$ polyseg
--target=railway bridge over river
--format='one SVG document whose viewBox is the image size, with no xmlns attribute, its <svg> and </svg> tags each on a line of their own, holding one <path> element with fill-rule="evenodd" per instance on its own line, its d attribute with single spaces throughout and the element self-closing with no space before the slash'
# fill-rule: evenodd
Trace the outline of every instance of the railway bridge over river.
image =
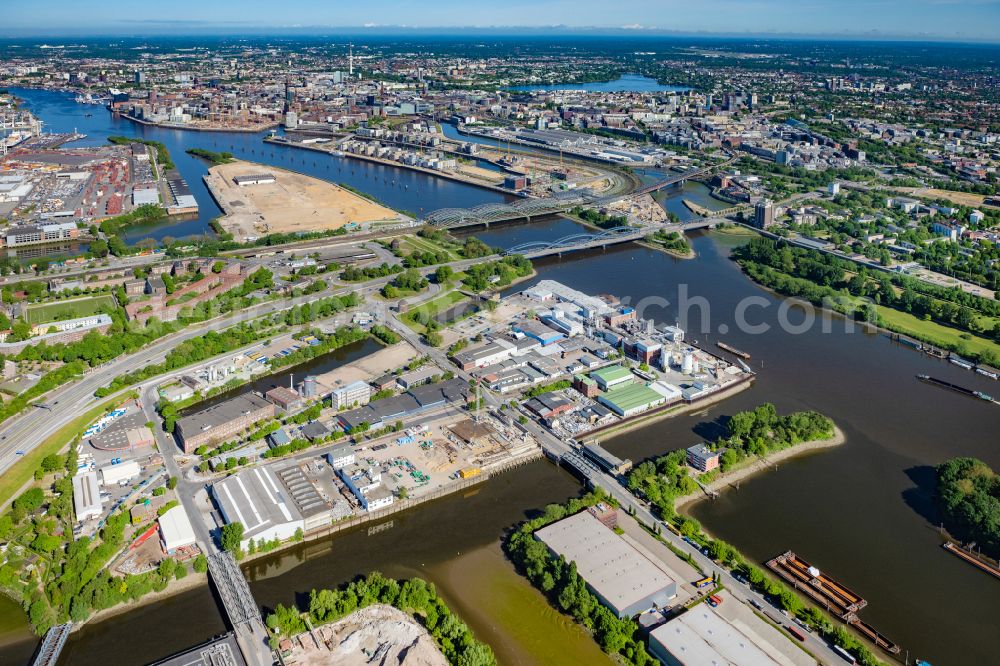
<svg viewBox="0 0 1000 666">
<path fill-rule="evenodd" d="M 675 174 L 627 194 L 599 197 L 589 190 L 559 192 L 550 197 L 540 198 L 525 198 L 509 203 L 491 203 L 469 208 L 444 208 L 429 213 L 423 220 L 432 227 L 447 229 L 475 226 L 488 226 L 492 223 L 521 219 L 530 219 L 566 212 L 577 206 L 603 206 L 628 198 L 652 193 L 666 187 L 704 176 L 733 162 L 737 158 L 731 158 L 724 162 Z"/>
</svg>

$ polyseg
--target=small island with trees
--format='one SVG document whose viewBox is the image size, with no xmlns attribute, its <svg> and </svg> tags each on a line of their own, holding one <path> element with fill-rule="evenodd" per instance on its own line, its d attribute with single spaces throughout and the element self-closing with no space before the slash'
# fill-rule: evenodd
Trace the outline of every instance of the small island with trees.
<svg viewBox="0 0 1000 666">
<path fill-rule="evenodd" d="M 978 552 L 995 559 L 1000 558 L 1000 476 L 984 462 L 971 457 L 957 457 L 937 466 L 937 492 L 938 504 L 945 529 L 956 539 L 966 543 L 975 542 Z"/>
</svg>

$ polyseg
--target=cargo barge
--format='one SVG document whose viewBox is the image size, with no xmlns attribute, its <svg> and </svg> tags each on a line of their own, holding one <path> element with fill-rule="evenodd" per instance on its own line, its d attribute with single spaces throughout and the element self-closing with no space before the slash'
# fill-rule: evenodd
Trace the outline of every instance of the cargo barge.
<svg viewBox="0 0 1000 666">
<path fill-rule="evenodd" d="M 990 563 L 983 560 L 950 541 L 943 544 L 943 548 L 980 569 L 1000 579 L 1000 568 L 994 566 Z"/>
<path fill-rule="evenodd" d="M 870 625 L 858 618 L 857 612 L 867 605 L 867 601 L 844 585 L 831 578 L 790 550 L 766 562 L 766 566 L 799 591 L 804 593 L 819 605 L 855 629 L 878 647 L 890 654 L 897 654 L 901 652 L 900 646 L 889 640 Z"/>
<path fill-rule="evenodd" d="M 990 402 L 994 401 L 992 396 L 981 391 L 969 389 L 941 379 L 935 378 L 925 374 L 920 374 L 916 377 L 921 381 L 933 385 L 960 393 L 967 396 Z"/>
<path fill-rule="evenodd" d="M 717 346 L 722 349 L 740 358 L 747 360 L 751 360 L 751 355 L 748 353 L 733 347 L 724 342 L 716 342 Z"/>
</svg>

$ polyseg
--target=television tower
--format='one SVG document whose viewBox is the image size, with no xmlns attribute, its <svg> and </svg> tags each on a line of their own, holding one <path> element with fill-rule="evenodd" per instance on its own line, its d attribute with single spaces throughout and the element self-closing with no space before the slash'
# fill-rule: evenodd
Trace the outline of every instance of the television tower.
<svg viewBox="0 0 1000 666">
<path fill-rule="evenodd" d="M 349 77 L 353 79 L 353 45 L 351 42 L 349 45 Z"/>
</svg>

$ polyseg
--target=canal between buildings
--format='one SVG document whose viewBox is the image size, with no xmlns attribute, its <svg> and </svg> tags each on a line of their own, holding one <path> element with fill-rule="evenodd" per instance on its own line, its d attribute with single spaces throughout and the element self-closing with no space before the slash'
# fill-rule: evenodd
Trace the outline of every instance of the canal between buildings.
<svg viewBox="0 0 1000 666">
<path fill-rule="evenodd" d="M 690 337 L 710 346 L 721 339 L 751 353 L 759 376 L 751 389 L 698 413 L 666 420 L 602 443 L 614 453 L 638 461 L 717 436 L 721 417 L 770 401 L 782 412 L 811 408 L 831 416 L 848 436 L 845 446 L 798 457 L 690 509 L 710 533 L 730 541 L 757 563 L 791 548 L 865 597 L 869 603 L 860 616 L 916 656 L 936 663 L 993 663 L 1000 648 L 995 616 L 1000 589 L 995 581 L 942 550 L 933 503 L 933 466 L 955 455 L 976 456 L 1000 468 L 997 440 L 1000 408 L 915 381 L 920 372 L 996 394 L 997 383 L 892 343 L 885 336 L 861 331 L 847 332 L 841 318 L 819 314 L 814 325 L 798 333 L 783 330 L 778 321 L 802 322 L 807 311 L 752 284 L 727 257 L 730 248 L 746 239 L 713 232 L 692 238 L 698 259 L 682 260 L 632 244 L 536 262 L 537 280 L 554 279 L 586 292 L 613 294 L 644 308 L 643 315 L 687 327 Z M 418 507 L 372 528 L 362 527 L 259 560 L 244 567 L 256 598 L 265 608 L 306 598 L 310 589 L 339 584 L 373 569 L 395 576 L 419 575 L 432 581 L 481 638 L 492 645 L 504 664 L 600 663 L 605 660 L 587 636 L 550 607 L 504 560 L 499 545 L 507 529 L 546 506 L 580 493 L 579 483 L 550 463 L 541 461 L 504 474 L 475 489 Z M 224 631 L 223 621 L 207 587 L 85 627 L 70 638 L 62 664 L 145 663 Z M 558 238 L 580 228 L 575 222 L 556 217 L 527 225 L 498 225 L 475 233 L 492 245 L 508 247 L 530 240 Z M 0 663 L 22 663 L 34 648 L 16 604 L 4 605 L 0 599 Z M 736 312 L 754 298 L 745 318 L 770 327 L 765 335 L 738 331 Z M 404 192 L 401 207 L 410 208 L 424 197 Z M 213 148 L 202 136 L 191 134 L 191 145 Z M 476 203 L 490 200 L 490 193 L 475 189 Z M 269 148 L 258 148 L 257 160 L 269 162 Z M 678 191 L 665 193 L 672 203 L 689 195 Z M 428 191 L 428 176 L 413 174 Z M 358 173 L 379 166 L 354 164 Z"/>
</svg>

